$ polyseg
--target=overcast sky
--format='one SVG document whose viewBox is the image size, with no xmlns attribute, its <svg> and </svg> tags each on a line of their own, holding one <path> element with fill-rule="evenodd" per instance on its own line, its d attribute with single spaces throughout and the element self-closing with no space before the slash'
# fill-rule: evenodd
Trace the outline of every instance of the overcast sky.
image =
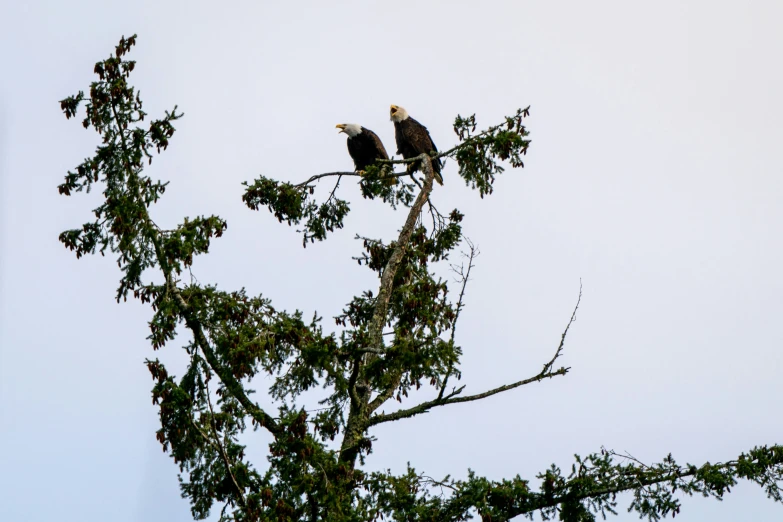
<svg viewBox="0 0 783 522">
<path fill-rule="evenodd" d="M 297 182 L 315 173 L 353 168 L 336 123 L 357 122 L 377 132 L 390 152 L 395 148 L 388 104 L 401 105 L 426 126 L 441 149 L 454 144 L 453 118 L 475 113 L 481 127 L 530 104 L 531 146 L 524 169 L 507 171 L 484 200 L 464 186 L 450 161 L 432 198 L 444 212 L 458 206 L 466 215 L 465 231 L 481 249 L 458 338 L 465 351 L 462 383 L 473 393 L 536 374 L 557 345 L 583 280 L 584 298 L 563 359 L 571 374 L 475 403 L 446 407 L 414 420 L 381 426 L 367 468 L 403 471 L 406 461 L 433 476 L 465 476 L 468 467 L 497 480 L 518 474 L 531 479 L 553 462 L 568 469 L 574 455 L 612 448 L 652 462 L 668 455 L 696 464 L 730 459 L 758 444 L 783 443 L 782 415 L 783 197 L 783 75 L 781 71 L 783 3 L 779 1 L 593 1 L 195 2 L 70 1 L 5 2 L 0 10 L 0 394 L 0 521 L 188 521 L 189 505 L 179 497 L 176 467 L 153 437 L 159 422 L 149 394 L 152 382 L 142 360 L 157 357 L 181 369 L 176 342 L 155 354 L 146 339 L 151 311 L 138 303 L 114 304 L 119 271 L 111 258 L 77 259 L 56 240 L 59 233 L 89 220 L 98 195 L 57 196 L 64 174 L 94 152 L 98 136 L 62 116 L 57 101 L 90 85 L 94 63 L 106 57 L 122 35 L 139 34 L 133 78 L 152 117 L 177 104 L 186 113 L 168 150 L 148 172 L 172 183 L 153 213 L 159 223 L 171 227 L 187 216 L 216 213 L 229 220 L 227 233 L 193 269 L 200 281 L 266 295 L 277 307 L 334 317 L 351 296 L 375 285 L 370 272 L 349 259 L 361 250 L 353 235 L 392 238 L 405 216 L 358 199 L 355 187 L 346 187 L 353 209 L 345 227 L 328 241 L 302 250 L 300 236 L 265 212 L 251 212 L 241 203 L 242 182 L 261 174 Z M 783 511 L 756 486 L 741 484 L 722 502 L 685 498 L 681 521 L 780 521 Z M 263 439 L 251 454 L 264 466 Z M 625 496 L 617 520 L 631 520 Z"/>
</svg>

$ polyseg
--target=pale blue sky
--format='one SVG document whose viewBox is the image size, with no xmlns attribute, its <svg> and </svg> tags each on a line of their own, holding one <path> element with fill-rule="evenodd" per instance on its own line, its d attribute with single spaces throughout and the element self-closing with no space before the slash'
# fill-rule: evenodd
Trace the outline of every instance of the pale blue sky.
<svg viewBox="0 0 783 522">
<path fill-rule="evenodd" d="M 474 392 L 535 374 L 556 346 L 583 279 L 584 299 L 562 359 L 572 374 L 477 403 L 448 407 L 414 420 L 380 427 L 368 468 L 402 470 L 408 461 L 431 475 L 464 476 L 468 466 L 495 479 L 518 474 L 530 478 L 553 462 L 569 468 L 573 453 L 587 454 L 604 446 L 653 462 L 672 452 L 675 458 L 697 464 L 732 458 L 757 444 L 782 443 L 783 308 L 783 171 L 779 144 L 783 141 L 782 2 L 660 1 L 308 2 L 73 2 L 6 2 L 0 10 L 0 432 L 0 521 L 187 521 L 190 508 L 179 496 L 175 466 L 153 437 L 158 425 L 144 358 L 157 356 L 177 369 L 181 362 L 174 344 L 155 354 L 145 339 L 150 310 L 137 303 L 114 304 L 118 270 L 110 258 L 78 259 L 57 242 L 59 232 L 88 220 L 97 195 L 63 198 L 56 192 L 64 174 L 93 152 L 97 137 L 61 115 L 57 101 L 89 85 L 93 64 L 110 53 L 120 36 L 139 33 L 134 80 L 152 116 L 178 103 L 185 114 L 170 147 L 149 172 L 172 182 L 154 213 L 157 221 L 171 226 L 187 215 L 218 213 L 229 221 L 227 233 L 193 269 L 200 281 L 262 293 L 279 307 L 332 317 L 351 296 L 374 284 L 368 271 L 349 259 L 360 250 L 353 234 L 391 237 L 403 216 L 356 199 L 345 228 L 325 243 L 302 249 L 299 235 L 264 212 L 251 212 L 241 204 L 242 182 L 260 174 L 298 181 L 314 173 L 352 168 L 336 123 L 355 122 L 372 129 L 393 150 L 388 104 L 402 105 L 429 129 L 441 149 L 455 142 L 453 116 L 475 112 L 482 126 L 529 104 L 532 145 L 524 169 L 507 172 L 484 201 L 463 186 L 450 163 L 433 198 L 442 209 L 457 207 L 466 212 L 465 230 L 482 249 L 458 338 L 465 350 L 463 383 Z M 783 507 L 766 500 L 760 488 L 742 484 L 723 503 L 687 498 L 678 521 L 781 521 Z M 622 508 L 618 521 L 637 520 Z M 251 454 L 263 465 L 263 446 Z"/>
</svg>

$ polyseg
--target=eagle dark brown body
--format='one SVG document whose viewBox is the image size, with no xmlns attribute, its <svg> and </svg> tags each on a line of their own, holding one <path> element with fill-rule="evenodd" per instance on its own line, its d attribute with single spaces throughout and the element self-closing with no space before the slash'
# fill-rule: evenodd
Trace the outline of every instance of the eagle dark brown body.
<svg viewBox="0 0 783 522">
<path fill-rule="evenodd" d="M 395 135 L 397 146 L 397 153 L 402 155 L 404 159 L 411 159 L 424 153 L 439 152 L 433 141 L 426 127 L 408 115 L 404 108 L 391 105 L 391 118 L 395 126 Z M 436 180 L 439 184 L 443 185 L 443 180 L 441 175 L 442 163 L 439 159 L 433 159 L 432 164 Z M 419 162 L 415 162 L 410 166 L 408 170 L 411 174 L 421 168 Z"/>
<path fill-rule="evenodd" d="M 349 136 L 347 140 L 347 145 L 349 153 L 354 162 L 357 171 L 362 171 L 379 159 L 388 160 L 389 157 L 379 137 L 371 130 L 361 127 L 361 132 L 353 136 Z"/>
</svg>

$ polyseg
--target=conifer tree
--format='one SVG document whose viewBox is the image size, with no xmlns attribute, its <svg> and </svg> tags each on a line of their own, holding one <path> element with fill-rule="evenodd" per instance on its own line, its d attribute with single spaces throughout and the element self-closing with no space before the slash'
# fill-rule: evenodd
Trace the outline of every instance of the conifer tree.
<svg viewBox="0 0 783 522">
<path fill-rule="evenodd" d="M 730 460 L 700 465 L 678 464 L 669 455 L 656 464 L 645 464 L 628 455 L 605 450 L 576 459 L 565 472 L 555 465 L 532 477 L 493 481 L 469 471 L 460 478 L 435 479 L 412 467 L 401 475 L 365 469 L 364 458 L 371 451 L 373 426 L 400 421 L 440 408 L 510 392 L 524 385 L 567 375 L 569 368 L 561 365 L 565 340 L 579 302 L 552 356 L 535 375 L 471 396 L 459 382 L 462 348 L 454 337 L 476 248 L 462 235 L 460 210 L 441 213 L 431 201 L 434 159 L 451 158 L 459 172 L 448 172 L 447 183 L 457 183 L 457 175 L 482 198 L 492 194 L 496 177 L 507 167 L 521 168 L 530 143 L 525 125 L 528 109 L 520 109 L 495 125 L 478 131 L 475 116 L 455 118 L 456 145 L 432 157 L 424 154 L 412 160 L 379 161 L 362 176 L 350 171 L 319 174 L 297 184 L 261 177 L 246 185 L 243 203 L 253 210 L 267 209 L 280 221 L 297 227 L 304 244 L 324 240 L 342 226 L 351 204 L 338 196 L 341 179 L 359 182 L 363 197 L 397 209 L 402 228 L 394 238 L 360 237 L 363 253 L 356 260 L 377 275 L 378 285 L 353 298 L 334 318 L 335 324 L 327 329 L 320 316 L 307 320 L 301 312 L 278 310 L 264 297 L 181 280 L 182 273 L 226 231 L 227 223 L 218 216 L 185 217 L 174 229 L 161 228 L 153 219 L 153 207 L 169 185 L 146 176 L 143 167 L 168 146 L 181 115 L 176 106 L 159 119 L 147 118 L 139 94 L 128 81 L 136 63 L 126 58 L 137 36 L 121 39 L 113 55 L 95 65 L 96 79 L 88 90 L 59 102 L 67 118 L 76 117 L 84 101 L 84 128 L 93 128 L 102 138 L 94 155 L 67 174 L 58 191 L 65 196 L 99 187 L 104 195 L 90 222 L 61 234 L 59 240 L 79 257 L 95 253 L 115 255 L 121 272 L 116 301 L 134 298 L 152 306 L 149 339 L 153 350 L 172 349 L 179 324 L 189 333 L 181 343 L 189 362 L 183 376 L 172 376 L 157 358 L 145 361 L 153 380 L 152 397 L 159 410 L 158 441 L 180 467 L 182 495 L 190 501 L 193 517 L 201 520 L 217 509 L 221 520 L 362 521 L 385 519 L 408 521 L 508 520 L 519 515 L 569 521 L 588 521 L 617 512 L 620 493 L 629 492 L 627 509 L 651 521 L 679 513 L 681 497 L 696 494 L 721 499 L 740 478 L 759 484 L 773 501 L 782 501 L 783 445 L 756 447 Z M 269 435 L 268 462 L 250 462 L 239 436 L 248 430 L 265 430 Z M 461 244 L 468 252 L 455 289 L 432 271 L 434 263 L 448 263 Z M 267 392 L 278 408 L 268 412 L 252 399 L 251 379 L 264 374 L 271 384 Z M 334 179 L 334 187 L 323 200 L 316 199 L 315 180 Z M 316 405 L 308 404 L 303 393 L 322 386 L 326 397 Z M 408 176 L 404 163 L 421 161 L 423 178 Z M 430 399 L 397 403 L 422 387 Z"/>
</svg>

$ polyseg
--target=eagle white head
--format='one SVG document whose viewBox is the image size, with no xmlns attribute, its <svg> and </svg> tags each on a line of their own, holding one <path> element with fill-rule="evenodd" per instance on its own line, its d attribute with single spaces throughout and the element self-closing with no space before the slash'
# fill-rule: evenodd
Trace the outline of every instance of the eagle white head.
<svg viewBox="0 0 783 522">
<path fill-rule="evenodd" d="M 407 110 L 405 108 L 394 105 L 390 105 L 390 117 L 391 121 L 397 123 L 401 122 L 409 117 Z"/>
<path fill-rule="evenodd" d="M 338 131 L 341 133 L 346 133 L 349 137 L 353 137 L 361 133 L 362 129 L 361 125 L 353 123 L 347 124 L 339 124 L 335 127 L 342 130 Z"/>
</svg>

